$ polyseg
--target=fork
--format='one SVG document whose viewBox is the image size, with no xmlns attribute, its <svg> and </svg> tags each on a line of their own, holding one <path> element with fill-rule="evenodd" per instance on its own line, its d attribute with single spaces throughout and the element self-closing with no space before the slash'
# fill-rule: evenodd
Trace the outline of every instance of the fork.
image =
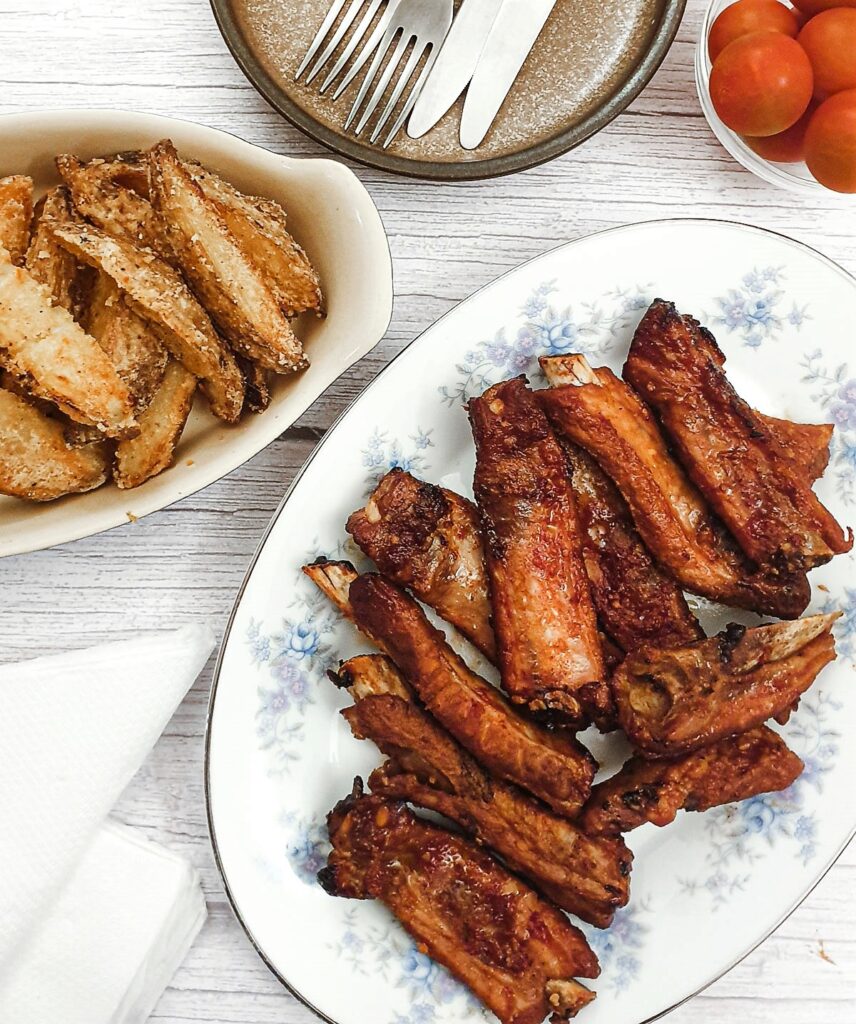
<svg viewBox="0 0 856 1024">
<path fill-rule="evenodd" d="M 408 49 L 412 45 L 411 51 L 370 138 L 372 144 L 377 141 L 423 59 L 424 64 L 399 114 L 383 143 L 383 149 L 391 144 L 409 115 L 434 64 L 453 18 L 453 0 L 386 0 L 386 6 L 376 26 L 333 93 L 333 100 L 338 99 L 367 63 L 371 63 L 344 124 L 346 132 L 356 120 L 354 131 L 357 136 L 361 135 L 377 109 Z M 352 0 L 339 25 L 333 28 L 349 0 L 335 0 L 294 76 L 298 81 L 312 64 L 306 80 L 310 84 L 325 67 L 357 18 L 361 16 L 354 32 L 321 85 L 320 92 L 324 94 L 347 66 L 375 19 L 385 0 Z M 382 72 L 381 67 L 394 42 L 396 47 Z"/>
</svg>

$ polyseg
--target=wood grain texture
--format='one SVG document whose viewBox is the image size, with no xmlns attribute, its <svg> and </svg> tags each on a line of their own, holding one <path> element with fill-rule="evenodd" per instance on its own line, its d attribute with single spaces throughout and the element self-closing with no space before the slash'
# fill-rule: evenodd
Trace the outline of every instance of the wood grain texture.
<svg viewBox="0 0 856 1024">
<path fill-rule="evenodd" d="M 386 339 L 309 410 L 295 428 L 226 479 L 150 518 L 83 542 L 0 561 L 0 662 L 66 649 L 195 620 L 210 620 L 221 633 L 247 564 L 284 490 L 325 429 L 394 353 L 458 301 L 519 263 L 571 238 L 612 225 L 669 216 L 703 216 L 739 220 L 777 230 L 815 246 L 856 272 L 856 204 L 848 210 L 832 197 L 806 200 L 779 192 L 746 173 L 720 148 L 704 121 L 693 85 L 692 58 L 704 3 L 691 0 L 679 38 L 656 78 L 629 110 L 586 146 L 550 164 L 506 179 L 450 185 L 422 184 L 355 167 L 381 210 L 394 254 L 397 295 L 394 318 Z M 246 83 L 219 36 L 207 0 L 0 0 L 0 114 L 55 107 L 117 107 L 172 115 L 219 127 L 283 154 L 324 157 L 325 151 L 283 122 Z M 203 799 L 202 747 L 210 665 L 118 806 L 117 816 L 188 856 L 202 873 L 211 915 L 203 933 L 152 1017 L 161 1024 L 310 1024 L 312 1015 L 282 990 L 253 951 L 228 909 L 209 848 Z M 772 937 L 729 974 L 669 1018 L 678 1024 L 851 1024 L 856 1016 L 856 848 L 851 848 L 799 910 Z"/>
</svg>

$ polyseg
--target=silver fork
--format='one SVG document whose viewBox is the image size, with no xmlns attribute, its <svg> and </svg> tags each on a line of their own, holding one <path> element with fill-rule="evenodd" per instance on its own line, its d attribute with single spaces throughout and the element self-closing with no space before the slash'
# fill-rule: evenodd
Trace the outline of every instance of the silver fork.
<svg viewBox="0 0 856 1024">
<path fill-rule="evenodd" d="M 355 134 L 360 135 L 376 111 L 408 49 L 412 45 L 411 51 L 370 138 L 372 144 L 377 141 L 424 57 L 424 64 L 399 114 L 383 143 L 383 149 L 390 145 L 409 115 L 432 68 L 452 21 L 454 0 L 389 0 L 377 24 L 333 94 L 334 100 L 339 98 L 371 58 L 371 63 L 344 126 L 347 131 L 356 119 Z M 338 26 L 332 29 L 349 0 L 335 0 L 308 50 L 295 76 L 297 81 L 311 65 L 306 83 L 311 83 L 326 65 L 360 14 L 360 19 L 349 41 L 322 83 L 321 94 L 325 93 L 345 68 L 366 35 L 385 0 L 352 0 Z M 381 67 L 394 42 L 394 50 L 382 72 Z"/>
</svg>

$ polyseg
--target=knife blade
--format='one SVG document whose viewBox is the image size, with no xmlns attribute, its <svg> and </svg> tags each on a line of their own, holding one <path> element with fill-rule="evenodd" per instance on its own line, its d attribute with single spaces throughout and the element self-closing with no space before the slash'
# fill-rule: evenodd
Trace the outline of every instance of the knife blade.
<svg viewBox="0 0 856 1024">
<path fill-rule="evenodd" d="M 460 136 L 461 145 L 467 149 L 475 149 L 480 145 L 494 120 L 555 5 L 558 0 L 504 0 L 486 41 L 467 93 L 462 118 Z"/>
<path fill-rule="evenodd" d="M 419 138 L 432 128 L 449 109 L 468 84 L 474 72 L 489 33 L 504 0 L 464 0 L 410 117 L 406 132 L 413 138 Z"/>
</svg>

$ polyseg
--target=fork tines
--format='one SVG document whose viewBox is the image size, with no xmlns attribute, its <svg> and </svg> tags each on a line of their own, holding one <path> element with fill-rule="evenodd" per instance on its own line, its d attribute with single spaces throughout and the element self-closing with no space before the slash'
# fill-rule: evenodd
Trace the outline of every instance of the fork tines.
<svg viewBox="0 0 856 1024">
<path fill-rule="evenodd" d="M 344 126 L 346 130 L 355 122 L 355 134 L 360 135 L 377 110 L 409 50 L 409 54 L 370 137 L 372 143 L 376 142 L 414 77 L 415 82 L 383 144 L 385 149 L 391 143 L 409 115 L 433 65 L 452 20 L 452 0 L 349 0 L 335 0 L 295 74 L 298 81 L 309 68 L 306 83 L 311 83 L 327 65 L 354 25 L 353 32 L 321 85 L 320 91 L 323 95 L 347 67 L 346 72 L 333 93 L 333 98 L 337 100 L 371 59 L 370 65 Z M 392 49 L 392 53 L 382 70 L 382 65 Z"/>
</svg>

